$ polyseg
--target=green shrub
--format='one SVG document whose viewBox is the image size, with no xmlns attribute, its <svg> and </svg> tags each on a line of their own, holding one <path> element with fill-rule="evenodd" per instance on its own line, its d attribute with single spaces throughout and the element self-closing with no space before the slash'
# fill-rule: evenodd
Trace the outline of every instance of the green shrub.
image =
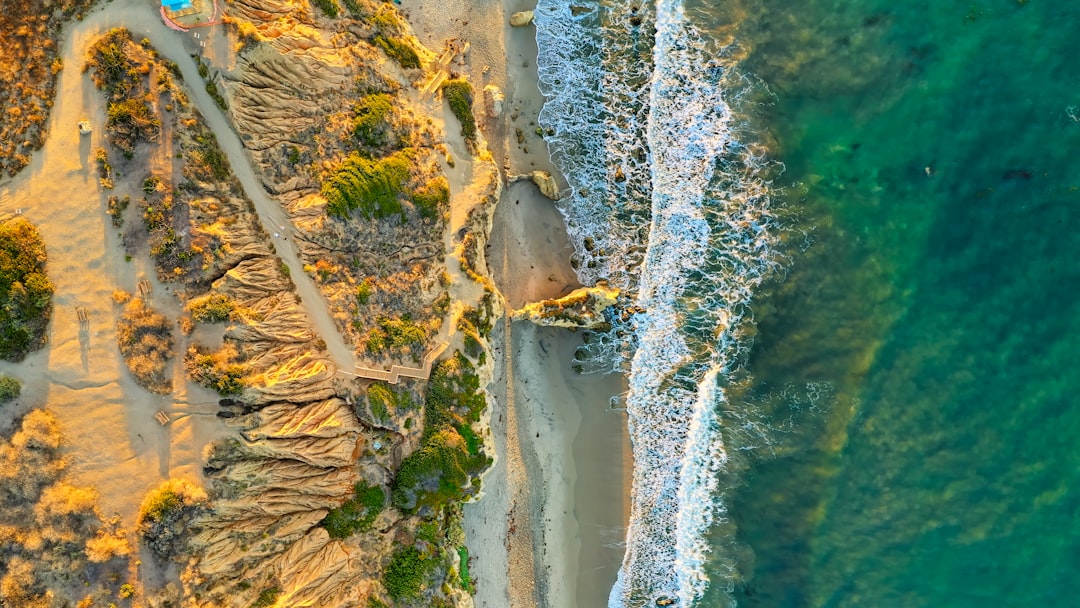
<svg viewBox="0 0 1080 608">
<path fill-rule="evenodd" d="M 44 272 L 47 258 L 44 244 L 36 227 L 23 218 L 16 217 L 0 223 L 0 358 L 17 361 L 23 359 L 28 352 L 41 346 L 45 340 L 45 332 L 52 309 L 53 286 Z"/>
<path fill-rule="evenodd" d="M 393 98 L 384 92 L 365 96 L 357 103 L 354 109 L 355 116 L 353 120 L 352 136 L 363 145 L 372 148 L 378 148 L 388 144 L 388 134 L 390 127 L 390 119 L 393 109 Z"/>
<path fill-rule="evenodd" d="M 196 136 L 196 151 L 199 158 L 214 179 L 221 181 L 228 179 L 231 174 L 231 167 L 228 161 L 217 142 L 215 137 L 212 133 L 206 132 Z"/>
<path fill-rule="evenodd" d="M 422 506 L 429 506 L 436 510 L 450 503 L 462 501 L 472 493 L 470 478 L 482 472 L 490 461 L 483 455 L 470 455 L 465 441 L 454 428 L 446 428 L 426 437 L 420 449 L 403 460 L 395 479 L 392 497 L 395 506 L 404 511 L 413 511 Z"/>
<path fill-rule="evenodd" d="M 469 556 L 467 547 L 462 546 L 457 548 L 460 561 L 460 577 L 462 588 L 469 592 L 471 594 L 476 593 L 472 585 L 469 569 Z"/>
<path fill-rule="evenodd" d="M 441 211 L 447 206 L 450 196 L 448 183 L 445 177 L 440 175 L 429 181 L 421 187 L 410 193 L 410 200 L 416 205 L 421 216 L 429 219 L 437 217 Z"/>
<path fill-rule="evenodd" d="M 437 565 L 437 560 L 426 558 L 413 546 L 407 546 L 399 549 L 393 554 L 391 561 L 384 573 L 384 584 L 388 593 L 395 601 L 418 596 L 424 581 L 431 573 Z"/>
<path fill-rule="evenodd" d="M 363 483 L 357 483 L 354 488 L 354 496 L 339 507 L 331 510 L 321 523 L 332 538 L 346 538 L 357 532 L 365 532 L 370 530 L 372 524 L 384 508 L 386 500 L 383 489 L 378 486 L 369 486 Z"/>
<path fill-rule="evenodd" d="M 374 283 L 370 277 L 366 277 L 357 288 L 356 298 L 358 305 L 363 306 L 367 305 L 370 299 Z"/>
<path fill-rule="evenodd" d="M 280 593 L 280 589 L 275 586 L 262 590 L 256 600 L 251 604 L 250 608 L 269 608 L 275 604 Z"/>
<path fill-rule="evenodd" d="M 453 502 L 461 502 L 475 491 L 473 482 L 490 463 L 490 459 L 481 451 L 482 443 L 470 426 L 477 420 L 487 404 L 480 390 L 480 380 L 471 364 L 462 354 L 457 353 L 454 357 L 440 362 L 431 375 L 425 397 L 426 418 L 420 449 L 404 459 L 395 478 L 392 496 L 395 506 L 405 511 L 411 511 L 421 506 L 430 506 L 436 509 Z"/>
<path fill-rule="evenodd" d="M 374 41 L 376 45 L 383 49 L 386 55 L 399 63 L 403 68 L 410 69 L 416 69 L 421 67 L 419 56 L 410 44 L 406 41 L 397 37 L 385 37 L 380 35 L 375 37 Z"/>
<path fill-rule="evenodd" d="M 226 321 L 231 318 L 236 309 L 236 304 L 229 296 L 219 293 L 211 293 L 189 301 L 186 309 L 195 321 L 211 323 Z"/>
<path fill-rule="evenodd" d="M 472 112 L 473 96 L 473 91 L 469 82 L 462 79 L 447 80 L 440 88 L 449 105 L 452 112 L 462 125 L 462 134 L 468 142 L 476 142 L 477 129 L 474 116 Z"/>
<path fill-rule="evenodd" d="M 367 217 L 380 219 L 396 214 L 402 214 L 402 207 L 398 198 L 410 174 L 410 158 L 402 151 L 378 160 L 371 160 L 354 153 L 341 162 L 322 186 L 322 194 L 328 200 L 327 210 L 329 214 L 343 218 L 347 217 L 353 210 L 359 210 Z"/>
<path fill-rule="evenodd" d="M 405 318 L 396 319 L 384 318 L 379 321 L 379 326 L 385 333 L 388 344 L 394 348 L 402 348 L 423 345 L 426 339 L 427 334 L 425 330 L 410 320 Z"/>
<path fill-rule="evenodd" d="M 411 395 L 406 391 L 397 391 L 390 388 L 385 383 L 376 382 L 367 387 L 367 398 L 374 418 L 378 421 L 386 421 L 393 414 L 414 410 L 416 406 Z"/>
<path fill-rule="evenodd" d="M 127 366 L 138 384 L 154 393 L 166 394 L 172 391 L 172 379 L 168 363 L 173 351 L 172 325 L 167 318 L 146 305 L 142 299 L 134 299 L 127 303 L 117 324 L 117 344 Z"/>
<path fill-rule="evenodd" d="M 148 493 L 141 503 L 137 521 L 138 530 L 144 541 L 158 557 L 174 556 L 184 543 L 186 524 L 209 502 L 205 491 L 183 479 L 169 479 Z"/>
<path fill-rule="evenodd" d="M 358 0 L 342 0 L 347 10 L 355 17 L 360 17 L 364 16 L 364 11 Z"/>
<path fill-rule="evenodd" d="M 320 8 L 323 13 L 332 18 L 334 18 L 338 16 L 340 10 L 335 0 L 312 0 L 312 3 Z"/>
<path fill-rule="evenodd" d="M 205 91 L 211 96 L 218 108 L 224 112 L 228 109 L 226 101 L 220 92 L 216 84 L 212 81 L 207 81 L 205 85 Z"/>
<path fill-rule="evenodd" d="M 0 404 L 9 402 L 19 397 L 21 393 L 21 382 L 17 379 L 6 374 L 0 374 Z"/>
<path fill-rule="evenodd" d="M 201 347 L 191 346 L 185 356 L 185 366 L 192 379 L 202 385 L 215 390 L 222 396 L 239 395 L 247 385 L 246 377 L 248 372 L 247 366 L 239 362 L 237 351 L 231 343 L 226 342 L 220 350 L 212 353 Z"/>
</svg>

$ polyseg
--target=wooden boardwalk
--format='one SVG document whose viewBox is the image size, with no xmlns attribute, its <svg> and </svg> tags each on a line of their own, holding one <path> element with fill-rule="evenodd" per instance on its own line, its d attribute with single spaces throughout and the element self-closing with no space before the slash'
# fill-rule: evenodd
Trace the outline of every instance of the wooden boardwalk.
<svg viewBox="0 0 1080 608">
<path fill-rule="evenodd" d="M 443 354 L 450 344 L 446 341 L 442 341 L 424 356 L 422 367 L 409 367 L 397 365 L 392 365 L 389 370 L 356 366 L 352 372 L 338 369 L 340 373 L 350 376 L 382 381 L 392 384 L 397 384 L 402 377 L 426 380 L 430 374 L 433 363 Z"/>
<path fill-rule="evenodd" d="M 447 48 L 439 58 L 436 63 L 436 70 L 427 84 L 421 90 L 421 97 L 432 96 L 449 76 L 449 65 L 459 53 L 463 55 L 468 52 L 470 46 L 468 42 L 462 42 L 455 39 L 447 42 Z"/>
</svg>

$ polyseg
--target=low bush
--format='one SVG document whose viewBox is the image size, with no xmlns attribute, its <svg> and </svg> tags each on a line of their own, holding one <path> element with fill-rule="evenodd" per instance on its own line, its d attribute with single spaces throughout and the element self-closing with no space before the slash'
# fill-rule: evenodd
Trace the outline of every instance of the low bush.
<svg viewBox="0 0 1080 608">
<path fill-rule="evenodd" d="M 459 121 L 462 127 L 462 134 L 468 142 L 475 142 L 477 133 L 476 122 L 472 111 L 473 97 L 473 89 L 468 81 L 461 79 L 447 80 L 440 88 L 449 105 L 452 112 Z"/>
<path fill-rule="evenodd" d="M 44 244 L 36 227 L 20 216 L 0 223 L 0 358 L 16 361 L 22 360 L 28 353 L 44 344 L 47 325 L 52 311 L 53 286 L 44 272 L 47 258 Z"/>
<path fill-rule="evenodd" d="M 492 461 L 481 451 L 482 443 L 470 426 L 477 420 L 487 404 L 480 390 L 480 380 L 470 362 L 458 352 L 454 357 L 440 362 L 431 375 L 425 397 L 426 420 L 420 448 L 403 460 L 395 479 L 392 496 L 395 506 L 405 511 L 412 511 L 425 506 L 436 510 L 448 504 L 461 501 L 476 492 L 479 476 Z"/>
<path fill-rule="evenodd" d="M 223 396 L 239 395 L 247 385 L 248 367 L 240 362 L 238 353 L 234 345 L 230 342 L 226 342 L 221 349 L 215 352 L 211 352 L 201 346 L 191 346 L 185 356 L 184 363 L 190 377 L 198 383 L 214 390 Z"/>
<path fill-rule="evenodd" d="M 268 608 L 273 606 L 277 601 L 277 599 L 280 594 L 280 588 L 275 586 L 262 590 L 256 600 L 251 604 L 250 608 Z"/>
<path fill-rule="evenodd" d="M 410 199 L 416 206 L 421 216 L 430 219 L 438 217 L 441 211 L 447 208 L 450 196 L 448 182 L 445 177 L 440 175 L 434 178 L 419 188 L 410 193 Z"/>
<path fill-rule="evenodd" d="M 354 153 L 341 162 L 322 186 L 322 194 L 328 200 L 327 210 L 329 214 L 342 218 L 348 217 L 355 209 L 367 217 L 379 219 L 403 212 L 399 197 L 410 175 L 410 157 L 405 151 L 399 151 L 390 156 L 377 160 L 368 159 Z"/>
<path fill-rule="evenodd" d="M 388 593 L 395 601 L 417 597 L 425 580 L 432 572 L 438 564 L 437 560 L 424 557 L 414 546 L 406 546 L 395 551 L 384 573 L 384 584 Z"/>
<path fill-rule="evenodd" d="M 6 374 L 0 374 L 0 405 L 9 402 L 19 397 L 21 393 L 21 382 L 17 379 Z"/>
<path fill-rule="evenodd" d="M 384 507 L 386 500 L 382 487 L 376 486 L 369 486 L 363 483 L 357 483 L 354 488 L 354 496 L 339 507 L 331 510 L 321 523 L 332 538 L 346 538 L 357 532 L 367 532 Z"/>
<path fill-rule="evenodd" d="M 166 394 L 172 391 L 171 371 L 168 364 L 171 357 L 174 343 L 171 324 L 167 318 L 152 309 L 141 299 L 136 298 L 129 301 L 124 308 L 120 319 L 117 323 L 117 340 L 118 346 L 127 366 L 138 384 L 154 393 Z"/>
<path fill-rule="evenodd" d="M 202 489 L 183 479 L 170 479 L 148 492 L 141 504 L 137 520 L 138 530 L 145 543 L 160 559 L 175 556 L 181 548 L 187 525 L 190 521 L 208 502 L 208 497 Z"/>
<path fill-rule="evenodd" d="M 416 405 L 411 395 L 406 391 L 397 391 L 382 382 L 376 382 L 367 387 L 367 397 L 371 412 L 376 421 L 384 421 L 389 419 L 391 415 L 414 410 Z"/>
<path fill-rule="evenodd" d="M 187 305 L 187 310 L 193 319 L 199 322 L 210 323 L 227 321 L 231 319 L 233 314 L 236 310 L 236 304 L 229 296 L 219 293 L 211 293 L 191 300 Z"/>
<path fill-rule="evenodd" d="M 381 48 L 387 56 L 398 62 L 401 67 L 408 69 L 416 69 L 421 67 L 419 56 L 410 44 L 403 39 L 396 37 L 375 36 L 374 43 Z"/>
<path fill-rule="evenodd" d="M 393 98 L 384 92 L 363 96 L 355 106 L 352 133 L 354 138 L 361 144 L 370 148 L 379 148 L 388 144 L 390 128 L 390 120 L 393 110 Z"/>
<path fill-rule="evenodd" d="M 323 13 L 332 18 L 337 17 L 340 10 L 335 0 L 311 0 L 312 4 L 318 6 Z"/>
</svg>

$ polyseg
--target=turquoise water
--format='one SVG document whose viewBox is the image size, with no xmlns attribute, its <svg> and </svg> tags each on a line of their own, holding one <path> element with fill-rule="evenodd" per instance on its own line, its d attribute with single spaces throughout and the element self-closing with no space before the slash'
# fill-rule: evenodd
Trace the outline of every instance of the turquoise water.
<svg viewBox="0 0 1080 608">
<path fill-rule="evenodd" d="M 773 155 L 786 165 L 776 206 L 783 217 L 787 274 L 754 301 L 757 335 L 747 364 L 753 379 L 730 404 L 760 412 L 777 428 L 773 450 L 761 449 L 728 499 L 731 525 L 714 528 L 712 565 L 718 573 L 734 560 L 740 576 L 731 595 L 742 606 L 1069 606 L 1080 597 L 1080 268 L 1080 111 L 1080 3 L 1042 0 L 908 2 L 819 0 L 723 0 L 693 14 L 718 36 L 734 35 L 747 55 L 741 66 L 771 90 L 773 103 L 752 108 L 754 124 Z M 725 606 L 730 598 L 714 584 L 700 605 Z M 828 396 L 811 401 L 807 387 L 825 386 Z"/>
</svg>

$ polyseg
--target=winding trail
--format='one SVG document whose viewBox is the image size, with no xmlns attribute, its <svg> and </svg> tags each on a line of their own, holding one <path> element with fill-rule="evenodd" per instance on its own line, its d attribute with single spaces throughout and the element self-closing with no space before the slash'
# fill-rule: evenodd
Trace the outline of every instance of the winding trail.
<svg viewBox="0 0 1080 608">
<path fill-rule="evenodd" d="M 88 46 L 96 36 L 115 27 L 126 27 L 135 38 L 148 37 L 161 55 L 177 64 L 193 101 L 230 162 L 233 173 L 254 205 L 258 217 L 268 235 L 291 233 L 291 222 L 280 204 L 268 196 L 254 169 L 239 137 L 223 113 L 203 87 L 198 85 L 203 82 L 191 53 L 198 53 L 199 48 L 189 34 L 175 31 L 164 23 L 153 2 L 146 0 L 117 0 L 99 9 L 82 21 L 69 23 L 64 37 L 89 41 L 82 45 L 65 45 L 64 66 L 78 66 L 82 64 Z M 426 379 L 433 363 L 449 345 L 448 338 L 453 327 L 451 317 L 443 321 L 436 346 L 425 356 L 422 367 L 392 366 L 389 370 L 359 366 L 354 351 L 344 340 L 329 312 L 329 304 L 311 278 L 304 270 L 294 242 L 283 238 L 274 238 L 273 246 L 276 254 L 287 267 L 306 315 L 315 332 L 325 341 L 327 352 L 340 374 L 395 383 L 402 377 Z"/>
</svg>

